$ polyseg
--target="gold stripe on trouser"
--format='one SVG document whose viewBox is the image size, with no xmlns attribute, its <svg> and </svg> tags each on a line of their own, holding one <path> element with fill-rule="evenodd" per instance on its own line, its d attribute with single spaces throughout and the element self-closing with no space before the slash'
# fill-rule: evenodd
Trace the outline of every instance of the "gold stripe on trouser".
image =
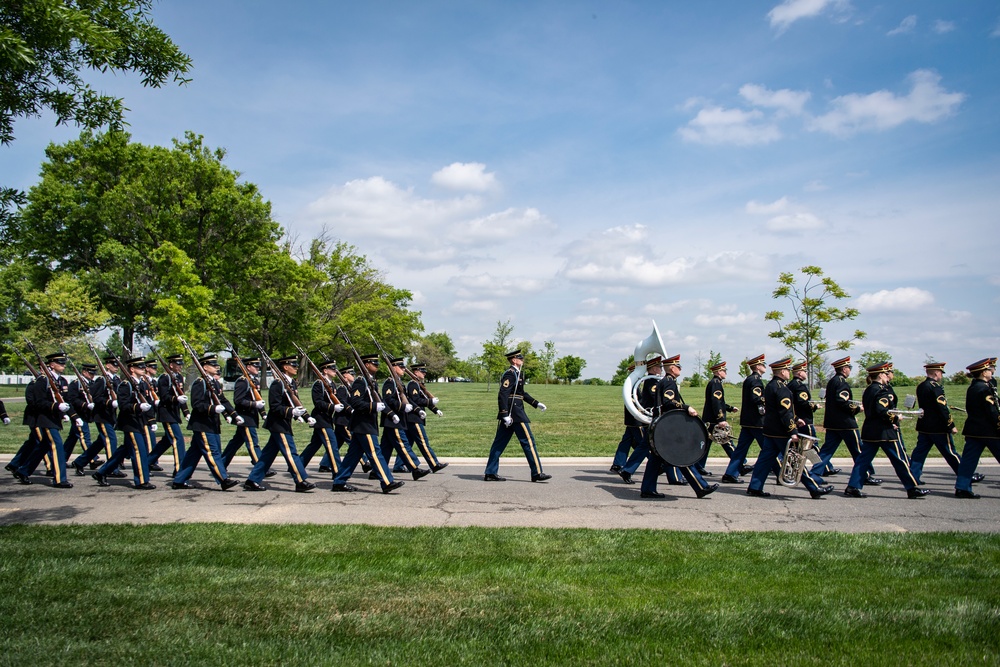
<svg viewBox="0 0 1000 667">
<path fill-rule="evenodd" d="M 381 465 L 380 458 L 370 434 L 366 434 L 364 437 L 367 443 L 370 463 L 376 470 L 383 484 L 388 486 L 389 482 L 389 478 L 385 469 Z"/>
<path fill-rule="evenodd" d="M 207 435 L 203 432 L 196 432 L 196 437 L 200 435 L 200 442 L 204 455 L 204 457 L 213 475 L 218 479 L 225 479 L 226 476 L 224 472 L 219 469 L 210 448 L 210 445 L 207 439 Z"/>
<path fill-rule="evenodd" d="M 291 450 L 286 439 L 285 434 L 278 434 L 280 439 L 281 445 L 283 449 L 283 454 L 289 467 L 292 471 L 292 473 L 298 483 L 301 483 L 305 481 L 300 475 L 298 466 L 295 465 L 292 457 Z"/>
<path fill-rule="evenodd" d="M 403 457 L 411 468 L 416 468 L 418 467 L 415 461 L 411 458 L 407 449 L 404 445 L 398 429 L 391 429 L 395 435 L 397 446 L 397 451 L 399 455 Z"/>
<path fill-rule="evenodd" d="M 918 486 L 917 480 L 913 477 L 905 451 L 901 445 L 898 438 L 892 442 L 892 445 L 896 454 L 899 458 L 906 471 L 907 475 L 914 486 Z"/>
<path fill-rule="evenodd" d="M 244 424 L 241 428 L 245 429 L 245 434 L 244 439 L 252 462 L 255 466 L 259 459 L 253 438 L 250 430 L 250 426 Z"/>
<path fill-rule="evenodd" d="M 163 423 L 163 425 L 166 430 L 165 434 L 170 440 L 174 462 L 174 469 L 175 475 L 180 469 L 181 460 L 179 455 L 178 440 L 175 433 L 172 429 L 170 424 Z"/>
<path fill-rule="evenodd" d="M 52 470 L 54 463 L 51 453 L 46 453 L 43 458 L 45 470 L 48 472 Z M 39 427 L 35 427 L 34 430 L 36 442 L 40 444 L 43 442 L 43 429 Z"/>
<path fill-rule="evenodd" d="M 331 461 L 331 468 L 334 475 L 339 474 L 339 466 L 334 455 L 334 449 L 329 437 L 329 431 L 325 428 L 321 429 L 325 449 Z"/>
<path fill-rule="evenodd" d="M 698 486 L 701 490 L 706 488 L 692 471 L 692 467 L 684 467 L 679 469 L 686 471 L 690 476 L 690 480 L 694 481 L 696 486 Z M 687 477 L 687 475 L 683 475 L 681 476 Z"/>
<path fill-rule="evenodd" d="M 430 466 L 435 467 L 440 463 L 436 456 L 432 452 L 424 436 L 424 431 L 417 424 L 417 428 L 414 429 L 419 439 L 416 444 L 423 454 L 426 459 L 427 459 Z"/>
<path fill-rule="evenodd" d="M 524 423 L 519 423 L 522 427 L 529 444 L 529 450 L 537 472 L 541 472 L 541 468 L 534 443 L 529 430 Z"/>
<path fill-rule="evenodd" d="M 55 483 L 61 483 L 65 481 L 60 474 L 60 467 L 56 464 L 57 458 L 62 455 L 56 442 L 49 429 L 44 429 L 44 435 L 48 438 L 49 444 L 49 454 L 46 456 L 51 456 L 53 476 Z"/>
<path fill-rule="evenodd" d="M 107 431 L 107 426 L 103 423 L 98 423 L 97 425 L 100 431 L 103 438 L 106 456 L 109 460 L 113 454 L 111 447 L 111 442 L 108 436 Z"/>
<path fill-rule="evenodd" d="M 148 482 L 146 472 L 141 464 L 140 451 L 140 443 L 137 442 L 136 433 L 129 431 L 124 433 L 131 441 L 133 452 L 133 469 L 138 471 L 139 480 L 140 484 L 144 484 Z"/>
<path fill-rule="evenodd" d="M 151 428 L 149 424 L 144 425 L 144 431 L 146 438 L 146 447 L 147 455 L 150 454 L 153 447 L 155 443 L 155 435 Z"/>
</svg>

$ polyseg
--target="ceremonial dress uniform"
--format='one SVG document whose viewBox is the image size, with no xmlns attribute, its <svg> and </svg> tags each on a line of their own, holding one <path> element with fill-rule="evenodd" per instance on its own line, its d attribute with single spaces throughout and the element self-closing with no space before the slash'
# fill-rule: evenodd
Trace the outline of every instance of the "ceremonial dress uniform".
<svg viewBox="0 0 1000 667">
<path fill-rule="evenodd" d="M 381 423 L 382 431 L 381 446 L 384 459 L 389 462 L 395 450 L 396 460 L 391 472 L 398 473 L 404 470 L 410 472 L 415 481 L 430 473 L 430 470 L 419 468 L 419 462 L 412 449 L 406 433 L 406 420 L 413 407 L 404 397 L 400 396 L 396 386 L 396 378 L 390 377 L 383 382 L 381 397 L 388 409 L 381 414 Z M 396 374 L 397 363 L 401 369 L 402 359 L 391 359 L 389 373 Z M 369 475 L 374 478 L 377 474 Z"/>
<path fill-rule="evenodd" d="M 66 466 L 64 444 L 61 435 L 64 414 L 75 418 L 71 405 L 65 401 L 65 395 L 68 389 L 68 382 L 53 366 L 66 364 L 65 352 L 47 355 L 45 362 L 49 367 L 54 384 L 50 384 L 49 378 L 44 374 L 38 377 L 26 393 L 26 404 L 32 407 L 35 437 L 32 448 L 19 462 L 19 466 L 13 473 L 23 484 L 30 484 L 30 476 L 43 458 L 48 457 L 52 463 L 53 477 L 53 487 L 58 488 L 72 488 L 66 477 Z M 56 401 L 57 394 L 63 397 L 63 401 Z"/>
<path fill-rule="evenodd" d="M 809 387 L 802 379 L 793 376 L 786 385 L 792 396 L 793 402 L 793 410 L 796 418 L 801 420 L 806 424 L 798 428 L 799 432 L 815 438 L 817 434 L 814 423 L 814 405 Z M 802 371 L 806 370 L 806 362 L 794 365 L 792 369 L 793 374 Z"/>
<path fill-rule="evenodd" d="M 191 386 L 191 412 L 188 428 L 193 431 L 190 446 L 180 463 L 178 472 L 174 476 L 171 489 L 185 489 L 192 488 L 187 482 L 191 477 L 200 460 L 204 459 L 214 480 L 224 491 L 235 486 L 239 483 L 229 477 L 221 452 L 221 416 L 224 414 L 238 424 L 242 419 L 225 396 L 222 386 L 217 377 L 211 376 L 207 379 L 199 376 Z M 199 363 L 204 367 L 218 368 L 218 358 L 214 355 L 199 358 Z"/>
<path fill-rule="evenodd" d="M 544 481 L 552 477 L 543 472 L 534 437 L 529 425 L 530 421 L 524 409 L 524 402 L 544 412 L 545 406 L 527 393 L 524 388 L 524 379 L 521 366 L 513 362 L 515 358 L 523 362 L 523 356 L 518 349 L 505 355 L 512 364 L 504 373 L 500 380 L 497 400 L 498 404 L 497 427 L 494 440 L 491 446 L 484 475 L 485 481 L 504 481 L 499 475 L 499 461 L 511 438 L 516 435 L 529 465 L 533 482 Z"/>
<path fill-rule="evenodd" d="M 124 442 L 93 475 L 100 486 L 108 486 L 107 477 L 117 470 L 124 460 L 127 454 L 131 454 L 134 488 L 141 490 L 151 490 L 156 488 L 149 480 L 148 453 L 149 449 L 146 439 L 148 420 L 147 415 L 154 407 L 139 394 L 137 386 L 141 380 L 133 372 L 131 378 L 120 382 L 117 389 L 118 403 L 118 411 L 116 429 L 122 432 Z M 140 357 L 131 359 L 126 364 L 130 370 L 144 368 L 145 360 Z"/>
<path fill-rule="evenodd" d="M 738 411 L 736 407 L 727 403 L 725 399 L 725 390 L 723 378 L 718 374 L 726 371 L 726 361 L 713 366 L 709 369 L 713 374 L 706 386 L 705 393 L 705 402 L 702 417 L 710 434 L 719 423 L 728 422 L 726 414 Z M 720 445 L 731 460 L 736 449 L 731 441 Z M 711 443 L 708 445 L 702 459 L 696 467 L 702 472 L 709 456 Z"/>
<path fill-rule="evenodd" d="M 979 498 L 978 494 L 973 493 L 971 489 L 972 477 L 979 462 L 983 450 L 987 448 L 1000 463 L 1000 403 L 995 385 L 992 384 L 992 375 L 996 362 L 996 358 L 988 358 L 966 367 L 974 377 L 967 390 L 966 399 L 967 418 L 962 432 L 965 442 L 956 478 L 956 496 L 962 498 Z"/>
<path fill-rule="evenodd" d="M 336 393 L 338 399 L 345 408 L 341 411 L 336 413 L 334 417 L 334 431 L 336 438 L 336 447 L 339 453 L 340 447 L 349 446 L 351 439 L 351 433 L 349 427 L 353 410 L 350 404 L 349 387 L 342 384 L 337 386 Z M 352 367 L 345 367 L 340 369 L 340 373 L 349 384 L 353 384 L 356 370 Z M 332 465 L 329 455 L 325 454 L 319 465 L 320 472 L 327 472 L 332 471 Z M 362 454 L 363 471 L 367 472 L 371 468 L 367 455 Z"/>
<path fill-rule="evenodd" d="M 855 462 L 860 451 L 861 438 L 856 417 L 863 409 L 853 403 L 853 392 L 843 373 L 850 373 L 850 356 L 832 362 L 835 373 L 827 384 L 823 425 L 826 431 L 826 438 L 818 453 L 822 461 L 814 465 L 811 471 L 813 475 L 828 476 L 840 471 L 832 466 L 831 461 L 841 443 L 845 443 L 852 458 Z M 874 477 L 874 469 L 870 464 L 868 469 L 864 471 L 867 483 L 877 485 L 882 481 Z"/>
<path fill-rule="evenodd" d="M 747 364 L 752 371 L 745 379 L 742 386 L 742 408 L 740 412 L 740 432 L 737 444 L 730 457 L 723 481 L 728 482 L 735 482 L 745 470 L 745 463 L 751 446 L 755 440 L 762 449 L 765 445 L 763 433 L 764 413 L 765 406 L 764 397 L 764 385 L 760 375 L 756 368 L 764 364 L 765 360 L 764 354 L 747 360 Z"/>
<path fill-rule="evenodd" d="M 330 384 L 328 389 L 329 379 L 318 378 L 313 384 L 311 390 L 311 395 L 314 407 L 311 413 L 316 422 L 310 442 L 300 455 L 303 465 L 307 466 L 312 457 L 321 447 L 326 451 L 321 463 L 326 462 L 334 476 L 339 473 L 341 461 L 338 449 L 334 426 L 335 415 L 344 408 L 339 401 L 335 403 L 331 400 L 329 392 L 336 396 L 336 389 Z M 329 362 L 319 366 L 321 372 L 325 372 L 326 368 L 332 368 L 333 363 Z"/>
<path fill-rule="evenodd" d="M 66 400 L 71 406 L 76 418 L 71 422 L 70 433 L 64 443 L 65 460 L 69 461 L 77 443 L 80 442 L 82 452 L 88 451 L 92 445 L 90 425 L 94 421 L 96 404 L 88 399 L 93 381 L 81 375 L 69 383 Z M 96 366 L 84 364 L 81 371 L 92 372 L 97 370 Z"/>
<path fill-rule="evenodd" d="M 110 459 L 118 449 L 118 441 L 115 429 L 118 407 L 117 390 L 121 380 L 114 374 L 107 370 L 111 381 L 110 385 L 104 375 L 98 375 L 91 384 L 91 396 L 95 405 L 93 419 L 96 435 L 91 445 L 71 463 L 77 475 L 83 476 L 88 463 L 92 469 L 97 466 L 97 454 L 103 449 L 107 458 Z M 125 473 L 115 468 L 108 476 L 125 476 Z M 106 366 L 111 361 L 105 359 Z"/>
<path fill-rule="evenodd" d="M 955 448 L 952 433 L 956 429 L 945 394 L 944 389 L 938 381 L 929 376 L 916 387 L 917 405 L 924 413 L 916 420 L 917 442 L 910 458 L 910 467 L 913 475 L 919 483 L 926 458 L 931 448 L 936 447 L 953 471 L 958 472 L 960 457 Z M 929 374 L 943 370 L 945 363 L 932 362 L 925 365 L 925 369 Z"/>
<path fill-rule="evenodd" d="M 426 414 L 428 410 L 436 411 L 437 398 L 432 399 L 428 397 L 420 383 L 416 379 L 412 379 L 406 386 L 407 398 L 414 409 L 406 415 L 407 426 L 406 431 L 409 442 L 420 450 L 432 472 L 437 472 L 447 467 L 448 463 L 442 463 L 437 456 L 430 444 L 426 429 Z M 425 368 L 420 365 L 411 366 L 411 373 L 425 373 Z"/>
<path fill-rule="evenodd" d="M 258 400 L 256 396 L 260 396 L 260 360 L 256 358 L 244 358 L 243 363 L 248 369 L 252 368 L 259 373 L 255 375 L 250 373 L 253 385 L 242 375 L 235 380 L 233 392 L 233 403 L 237 414 L 243 418 L 243 424 L 237 426 L 234 434 L 228 443 L 223 453 L 223 461 L 228 469 L 234 457 L 241 447 L 246 446 L 251 461 L 254 465 L 259 461 L 260 451 L 258 435 L 259 421 L 265 406 L 263 400 Z M 273 472 L 269 471 L 266 476 L 271 476 Z"/>
<path fill-rule="evenodd" d="M 183 358 L 179 355 L 172 355 L 166 359 L 168 367 L 156 380 L 157 391 L 160 401 L 157 407 L 157 417 L 164 430 L 164 434 L 150 453 L 150 465 L 156 464 L 160 456 L 169 449 L 173 456 L 173 474 L 177 474 L 181 467 L 181 461 L 185 458 L 186 450 L 182 426 L 181 412 L 188 399 L 184 393 L 175 387 L 183 387 L 184 377 L 169 368 L 170 364 L 183 364 Z"/>
</svg>

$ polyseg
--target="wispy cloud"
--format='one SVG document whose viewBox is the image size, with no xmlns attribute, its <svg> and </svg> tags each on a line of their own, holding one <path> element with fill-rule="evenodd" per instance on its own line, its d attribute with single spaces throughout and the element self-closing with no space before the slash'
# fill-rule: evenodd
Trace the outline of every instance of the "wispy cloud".
<svg viewBox="0 0 1000 667">
<path fill-rule="evenodd" d="M 727 109 L 717 106 L 701 109 L 696 116 L 684 127 L 677 131 L 685 141 L 706 144 L 732 144 L 740 146 L 747 146 L 771 143 L 781 138 L 781 132 L 774 123 L 760 121 L 765 117 L 763 113 L 757 110 L 746 111 L 738 109 Z"/>
<path fill-rule="evenodd" d="M 850 3 L 846 0 L 784 0 L 782 3 L 772 8 L 767 15 L 771 26 L 781 32 L 785 30 L 793 23 L 799 20 L 818 16 L 826 11 L 832 10 L 842 17 L 848 14 L 851 8 Z"/>
<path fill-rule="evenodd" d="M 956 24 L 952 21 L 938 19 L 934 22 L 933 29 L 936 34 L 943 34 L 950 33 L 956 29 Z"/>
<path fill-rule="evenodd" d="M 866 293 L 859 296 L 856 302 L 859 309 L 863 311 L 914 311 L 922 309 L 934 303 L 934 296 L 928 291 L 913 287 L 903 287 L 892 290 L 882 290 L 872 293 Z"/>
<path fill-rule="evenodd" d="M 809 92 L 784 89 L 774 91 L 756 84 L 744 84 L 739 91 L 741 96 L 754 106 L 778 109 L 792 115 L 801 115 L 804 106 L 811 96 Z"/>
<path fill-rule="evenodd" d="M 917 15 L 910 15 L 905 17 L 897 27 L 887 32 L 887 36 L 892 36 L 909 33 L 913 31 L 917 24 Z"/>
<path fill-rule="evenodd" d="M 745 207 L 746 212 L 753 215 L 767 215 L 772 216 L 765 224 L 765 229 L 770 232 L 777 233 L 798 233 L 821 229 L 827 226 L 825 222 L 802 206 L 794 203 L 785 196 L 769 204 L 758 202 L 754 200 L 749 201 Z"/>
</svg>

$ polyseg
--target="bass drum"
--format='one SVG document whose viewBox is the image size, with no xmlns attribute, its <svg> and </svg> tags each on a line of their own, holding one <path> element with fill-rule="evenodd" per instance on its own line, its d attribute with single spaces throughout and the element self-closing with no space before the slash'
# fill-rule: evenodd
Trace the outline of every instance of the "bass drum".
<svg viewBox="0 0 1000 667">
<path fill-rule="evenodd" d="M 649 428 L 649 443 L 652 452 L 669 465 L 684 467 L 692 466 L 702 458 L 709 443 L 708 433 L 705 425 L 700 418 L 692 416 L 685 410 L 674 410 L 662 414 L 653 421 Z"/>
</svg>

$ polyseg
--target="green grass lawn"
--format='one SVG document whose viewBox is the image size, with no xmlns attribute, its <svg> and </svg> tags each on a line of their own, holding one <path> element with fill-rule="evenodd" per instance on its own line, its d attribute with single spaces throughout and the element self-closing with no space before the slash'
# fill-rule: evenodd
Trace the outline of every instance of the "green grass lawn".
<svg viewBox="0 0 1000 667">
<path fill-rule="evenodd" d="M 623 407 L 620 387 L 572 385 L 529 385 L 528 392 L 550 408 L 544 413 L 526 407 L 542 456 L 612 456 L 623 431 Z M 431 391 L 440 398 L 439 406 L 445 416 L 428 415 L 428 431 L 433 447 L 440 456 L 486 456 L 495 433 L 497 408 L 496 385 L 469 383 L 431 384 Z M 9 402 L 7 408 L 13 421 L 11 426 L 0 427 L 0 452 L 15 452 L 25 437 L 25 429 L 20 424 L 24 402 Z M 682 388 L 685 398 L 700 410 L 704 403 L 704 388 Z M 964 405 L 965 386 L 945 386 L 949 402 L 955 405 Z M 909 450 L 916 444 L 915 419 L 906 419 L 904 423 L 904 438 Z M 740 386 L 727 386 L 727 401 L 740 406 Z M 14 387 L 0 386 L 0 398 L 23 395 L 23 390 Z M 906 394 L 915 394 L 915 387 L 895 388 L 902 402 Z M 518 457 L 522 456 L 519 446 L 509 447 L 506 455 Z M 233 427 L 223 423 L 223 442 L 227 442 Z M 296 428 L 299 438 L 309 438 L 306 426 Z M 303 402 L 311 408 L 309 391 L 303 391 Z M 725 456 L 720 447 L 712 448 L 712 456 Z M 965 415 L 955 413 L 960 429 Z M 958 435 L 955 445 L 961 450 L 962 440 Z M 842 447 L 841 456 L 848 456 L 846 448 Z M 939 456 L 935 448 L 930 456 Z M 738 435 L 738 427 L 734 421 L 734 429 Z M 757 453 L 753 448 L 751 458 Z"/>
<path fill-rule="evenodd" d="M 0 527 L 0 664 L 166 664 L 593 665 L 599 664 L 686 665 L 967 665 L 1000 663 L 1000 536 L 975 534 L 708 534 L 636 530 L 622 531 L 457 528 L 412 529 L 357 527 L 203 525 Z"/>
</svg>

